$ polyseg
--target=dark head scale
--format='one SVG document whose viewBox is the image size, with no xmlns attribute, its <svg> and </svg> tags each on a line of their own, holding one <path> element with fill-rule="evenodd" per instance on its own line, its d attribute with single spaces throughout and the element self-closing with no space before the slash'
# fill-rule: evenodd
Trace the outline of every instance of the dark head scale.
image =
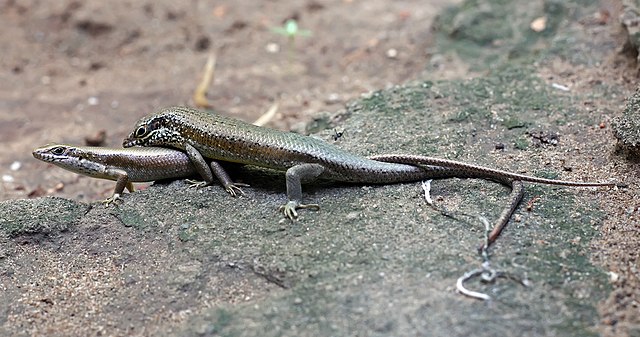
<svg viewBox="0 0 640 337">
<path fill-rule="evenodd" d="M 135 128 L 123 142 L 123 147 L 144 146 L 156 146 L 179 145 L 181 137 L 179 133 L 171 129 L 169 124 L 169 119 L 166 113 L 161 113 L 163 112 L 144 117 L 137 122 Z"/>
</svg>

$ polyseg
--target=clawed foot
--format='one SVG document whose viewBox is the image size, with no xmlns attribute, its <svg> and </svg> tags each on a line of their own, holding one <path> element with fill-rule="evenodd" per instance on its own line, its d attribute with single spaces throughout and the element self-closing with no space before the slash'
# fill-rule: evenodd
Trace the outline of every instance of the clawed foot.
<svg viewBox="0 0 640 337">
<path fill-rule="evenodd" d="M 242 191 L 240 187 L 246 187 L 250 186 L 248 184 L 240 183 L 235 183 L 225 186 L 225 189 L 231 196 L 236 197 L 240 195 L 244 195 L 244 192 Z"/>
<path fill-rule="evenodd" d="M 295 220 L 298 216 L 296 209 L 308 209 L 318 211 L 320 208 L 318 204 L 301 204 L 296 201 L 289 201 L 286 205 L 280 206 L 279 211 L 283 212 L 285 216 L 291 220 Z"/>
<path fill-rule="evenodd" d="M 123 200 L 120 196 L 120 194 L 115 193 L 112 197 L 108 198 L 101 202 L 106 206 L 104 207 L 109 207 L 113 202 L 113 204 L 117 204 L 118 202 L 122 202 Z"/>
<path fill-rule="evenodd" d="M 240 183 L 235 183 L 224 186 L 225 189 L 231 196 L 236 197 L 240 195 L 244 195 L 244 193 L 241 189 L 241 187 L 249 187 L 249 185 L 248 184 Z M 189 188 L 194 188 L 196 189 L 204 187 L 208 185 L 209 184 L 205 181 L 200 181 L 188 179 L 189 180 L 186 180 L 189 185 Z"/>
<path fill-rule="evenodd" d="M 188 179 L 185 181 L 189 184 L 189 188 L 194 188 L 196 189 L 201 188 L 208 185 L 209 184 L 205 181 L 201 181 L 189 179 Z"/>
</svg>

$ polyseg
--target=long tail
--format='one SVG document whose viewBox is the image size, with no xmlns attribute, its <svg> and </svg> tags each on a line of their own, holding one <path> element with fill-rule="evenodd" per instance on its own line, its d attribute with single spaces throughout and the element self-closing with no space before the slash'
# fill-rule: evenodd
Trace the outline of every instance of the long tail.
<svg viewBox="0 0 640 337">
<path fill-rule="evenodd" d="M 600 183 L 602 182 L 581 182 L 558 180 L 542 178 L 524 175 L 496 169 L 450 160 L 425 156 L 413 155 L 385 154 L 368 157 L 370 159 L 378 161 L 414 165 L 427 165 L 458 169 L 471 175 L 501 180 L 508 179 L 547 184 L 569 186 L 596 187 L 601 186 L 607 186 L 611 187 L 620 185 L 614 182 Z"/>
</svg>

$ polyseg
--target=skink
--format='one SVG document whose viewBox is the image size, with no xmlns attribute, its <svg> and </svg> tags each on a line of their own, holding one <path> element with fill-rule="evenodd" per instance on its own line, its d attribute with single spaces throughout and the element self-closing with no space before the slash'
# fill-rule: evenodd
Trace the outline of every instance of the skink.
<svg viewBox="0 0 640 337">
<path fill-rule="evenodd" d="M 107 179 L 116 181 L 116 186 L 112 196 L 104 201 L 108 204 L 119 199 L 125 187 L 132 192 L 133 188 L 132 182 L 146 182 L 164 179 L 188 177 L 194 175 L 196 171 L 189 158 L 184 152 L 166 148 L 152 147 L 141 147 L 125 149 L 66 145 L 62 144 L 50 144 L 33 150 L 33 156 L 38 159 L 58 166 L 73 172 L 96 178 Z"/>
</svg>

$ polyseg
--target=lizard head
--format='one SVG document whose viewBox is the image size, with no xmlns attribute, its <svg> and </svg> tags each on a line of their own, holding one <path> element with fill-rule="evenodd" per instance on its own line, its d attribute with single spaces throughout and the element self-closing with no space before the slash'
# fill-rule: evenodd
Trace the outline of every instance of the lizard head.
<svg viewBox="0 0 640 337">
<path fill-rule="evenodd" d="M 34 149 L 32 153 L 35 158 L 46 162 L 50 162 L 55 164 L 59 162 L 64 162 L 83 157 L 78 152 L 76 148 L 72 146 L 68 145 L 58 144 L 49 144 L 42 147 Z"/>
<path fill-rule="evenodd" d="M 123 142 L 123 147 L 127 148 L 135 146 L 170 146 L 180 148 L 184 148 L 184 139 L 174 126 L 172 120 L 172 114 L 166 109 L 158 113 L 144 117 L 137 122 L 133 130 Z"/>
<path fill-rule="evenodd" d="M 93 156 L 90 147 L 83 148 L 69 145 L 59 144 L 51 144 L 35 149 L 32 153 L 35 158 L 55 165 L 73 172 L 90 175 L 96 172 L 96 165 L 101 165 L 93 160 Z"/>
</svg>

